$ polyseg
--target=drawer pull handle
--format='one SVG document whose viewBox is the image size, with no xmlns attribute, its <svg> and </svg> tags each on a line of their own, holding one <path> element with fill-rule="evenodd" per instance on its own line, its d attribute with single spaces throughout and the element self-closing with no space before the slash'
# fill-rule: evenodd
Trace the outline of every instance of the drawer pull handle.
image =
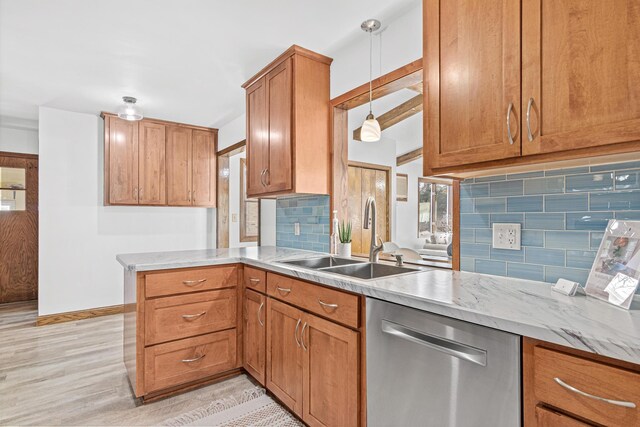
<svg viewBox="0 0 640 427">
<path fill-rule="evenodd" d="M 507 133 L 508 138 L 510 145 L 514 145 L 514 139 L 512 135 L 511 128 L 511 113 L 513 109 L 513 103 L 509 103 L 506 119 Z"/>
<path fill-rule="evenodd" d="M 304 334 L 306 327 L 307 329 L 308 324 L 305 322 L 302 329 L 300 336 L 301 337 L 300 340 L 303 348 L 306 352 L 308 350 L 306 346 L 305 345 L 304 338 Z"/>
<path fill-rule="evenodd" d="M 261 319 L 261 312 L 264 306 L 264 302 L 261 302 L 260 306 L 259 307 L 257 315 L 259 324 L 263 327 L 264 327 L 264 323 Z"/>
<path fill-rule="evenodd" d="M 301 319 L 298 319 L 294 332 L 294 337 L 298 347 L 302 346 L 301 345 L 298 339 L 297 335 L 298 331 L 301 321 Z"/>
<path fill-rule="evenodd" d="M 206 356 L 206 354 L 202 354 L 201 356 L 195 358 L 189 359 L 182 359 L 181 362 L 186 363 L 192 363 L 198 361 L 202 359 Z"/>
<path fill-rule="evenodd" d="M 582 391 L 566 383 L 559 378 L 555 376 L 554 381 L 561 386 L 566 389 L 573 392 L 586 397 L 601 401 L 614 405 L 629 408 L 636 408 L 636 404 L 632 402 L 614 400 L 600 397 Z"/>
<path fill-rule="evenodd" d="M 276 287 L 277 290 L 282 293 L 287 293 L 287 294 L 291 292 L 291 289 L 290 288 L 286 288 Z"/>
<path fill-rule="evenodd" d="M 321 300 L 318 300 L 318 302 L 321 306 L 332 309 L 336 309 L 338 308 L 338 304 L 334 304 L 326 303 Z"/>
<path fill-rule="evenodd" d="M 186 320 L 193 320 L 199 318 L 207 313 L 208 312 L 204 311 L 203 312 L 196 314 L 190 315 L 188 314 L 182 315 L 182 318 Z"/>
<path fill-rule="evenodd" d="M 202 279 L 198 280 L 186 280 L 182 282 L 184 285 L 192 287 L 203 283 L 207 281 L 207 279 Z"/>
<path fill-rule="evenodd" d="M 260 283 L 260 279 L 256 278 L 251 278 L 249 279 L 251 283 L 256 284 Z"/>
</svg>

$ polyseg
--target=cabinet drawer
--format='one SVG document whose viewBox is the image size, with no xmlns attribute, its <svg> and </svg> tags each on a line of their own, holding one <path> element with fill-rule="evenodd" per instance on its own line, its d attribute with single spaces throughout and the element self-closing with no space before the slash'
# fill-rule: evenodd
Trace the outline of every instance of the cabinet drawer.
<svg viewBox="0 0 640 427">
<path fill-rule="evenodd" d="M 536 420 L 536 427 L 588 427 L 590 425 L 578 420 L 561 413 L 557 412 L 545 407 L 538 405 L 535 410 Z"/>
<path fill-rule="evenodd" d="M 198 291 L 215 289 L 236 286 L 238 281 L 237 274 L 237 267 L 233 266 L 225 266 L 223 267 L 201 268 L 186 269 L 184 270 L 150 273 L 145 275 L 145 292 L 147 298 Z"/>
<path fill-rule="evenodd" d="M 175 296 L 152 299 L 145 302 L 145 344 L 149 345 L 236 327 L 236 289 L 225 289 L 225 290 L 201 292 Z"/>
<path fill-rule="evenodd" d="M 359 318 L 358 314 L 359 300 L 358 296 L 312 284 L 276 274 L 268 273 L 267 278 L 267 291 L 268 295 L 304 309 L 311 312 L 354 328 L 359 327 Z"/>
<path fill-rule="evenodd" d="M 609 426 L 623 426 L 640 425 L 640 413 L 638 409 L 640 402 L 640 374 L 591 360 L 538 346 L 534 350 L 534 391 L 536 399 L 559 409 L 597 423 Z M 624 407 L 614 403 L 602 401 L 592 397 L 585 396 L 574 390 L 567 389 L 572 387 L 585 393 L 612 400 L 635 403 L 635 408 Z"/>
<path fill-rule="evenodd" d="M 261 270 L 250 267 L 244 266 L 244 283 L 246 288 L 254 290 L 262 293 L 266 293 L 266 272 Z"/>
<path fill-rule="evenodd" d="M 233 329 L 153 346 L 145 348 L 145 369 L 144 374 L 145 394 L 208 377 L 226 371 L 233 369 L 236 363 L 236 331 Z"/>
</svg>

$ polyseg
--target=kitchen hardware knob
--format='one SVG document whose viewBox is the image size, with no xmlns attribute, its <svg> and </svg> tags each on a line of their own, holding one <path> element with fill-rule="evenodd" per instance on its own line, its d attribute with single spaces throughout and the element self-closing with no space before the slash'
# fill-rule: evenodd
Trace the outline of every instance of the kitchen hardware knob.
<svg viewBox="0 0 640 427">
<path fill-rule="evenodd" d="M 261 312 L 264 306 L 264 302 L 261 302 L 261 303 L 258 310 L 257 315 L 259 324 L 264 327 L 264 323 L 261 319 Z"/>
<path fill-rule="evenodd" d="M 307 322 L 305 322 L 302 329 L 300 336 L 300 340 L 302 345 L 302 348 L 306 351 L 308 350 L 306 346 L 305 345 L 304 338 L 304 334 L 305 330 L 307 327 Z"/>
<path fill-rule="evenodd" d="M 298 347 L 302 346 L 301 345 L 298 339 L 297 334 L 301 321 L 301 319 L 298 319 L 294 332 L 294 338 L 296 342 Z"/>
<path fill-rule="evenodd" d="M 636 408 L 636 404 L 632 402 L 609 399 L 593 395 L 580 390 L 566 383 L 559 378 L 555 376 L 554 381 L 562 387 L 568 390 L 578 394 L 585 397 L 608 403 L 614 405 L 629 408 Z"/>
<path fill-rule="evenodd" d="M 534 102 L 534 98 L 532 97 L 530 98 L 529 98 L 526 115 L 526 122 L 527 126 L 528 138 L 529 142 L 532 142 L 534 139 L 534 137 L 531 130 L 530 117 L 531 109 Z"/>
<path fill-rule="evenodd" d="M 202 354 L 201 356 L 195 358 L 189 359 L 182 359 L 181 362 L 186 363 L 192 363 L 198 361 L 202 359 L 206 356 L 206 354 Z"/>
<path fill-rule="evenodd" d="M 513 103 L 511 102 L 508 107 L 507 114 L 506 122 L 507 128 L 507 133 L 510 145 L 514 145 L 514 141 L 511 130 L 511 113 L 513 109 Z"/>
<path fill-rule="evenodd" d="M 276 288 L 279 292 L 287 294 L 291 292 L 291 290 L 290 288 L 286 288 L 276 287 Z"/>
<path fill-rule="evenodd" d="M 338 304 L 326 303 L 321 300 L 318 300 L 318 303 L 322 306 L 326 308 L 335 309 L 339 308 L 338 307 Z"/>
<path fill-rule="evenodd" d="M 184 285 L 192 287 L 203 283 L 207 281 L 207 279 L 202 279 L 198 280 L 186 280 L 182 282 Z"/>
<path fill-rule="evenodd" d="M 181 316 L 183 319 L 188 320 L 194 320 L 203 316 L 208 312 L 204 311 L 203 312 L 196 314 L 191 315 L 187 314 Z"/>
</svg>

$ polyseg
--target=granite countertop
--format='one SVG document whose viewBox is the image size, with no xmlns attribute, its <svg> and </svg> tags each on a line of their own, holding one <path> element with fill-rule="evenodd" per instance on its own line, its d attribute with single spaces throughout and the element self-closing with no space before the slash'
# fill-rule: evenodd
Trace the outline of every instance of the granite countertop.
<svg viewBox="0 0 640 427">
<path fill-rule="evenodd" d="M 117 255 L 117 260 L 129 271 L 143 271 L 203 266 L 239 262 L 375 298 L 489 327 L 635 363 L 640 365 L 640 305 L 637 300 L 628 311 L 585 296 L 568 297 L 552 291 L 550 285 L 546 283 L 473 273 L 427 268 L 419 273 L 366 281 L 278 263 L 281 261 L 328 255 L 323 253 L 272 247 L 253 247 L 249 248 L 198 250 Z"/>
</svg>

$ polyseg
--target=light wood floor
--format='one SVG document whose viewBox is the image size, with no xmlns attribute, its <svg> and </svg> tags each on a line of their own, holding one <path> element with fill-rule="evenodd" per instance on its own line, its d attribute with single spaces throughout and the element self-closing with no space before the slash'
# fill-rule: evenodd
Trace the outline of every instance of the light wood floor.
<svg viewBox="0 0 640 427">
<path fill-rule="evenodd" d="M 247 376 L 243 375 L 167 399 L 143 405 L 133 398 L 122 361 L 122 314 L 39 327 L 35 326 L 37 308 L 35 303 L 0 304 L 0 425 L 157 425 L 165 420 L 203 406 L 218 399 L 237 395 L 254 384 Z"/>
</svg>

